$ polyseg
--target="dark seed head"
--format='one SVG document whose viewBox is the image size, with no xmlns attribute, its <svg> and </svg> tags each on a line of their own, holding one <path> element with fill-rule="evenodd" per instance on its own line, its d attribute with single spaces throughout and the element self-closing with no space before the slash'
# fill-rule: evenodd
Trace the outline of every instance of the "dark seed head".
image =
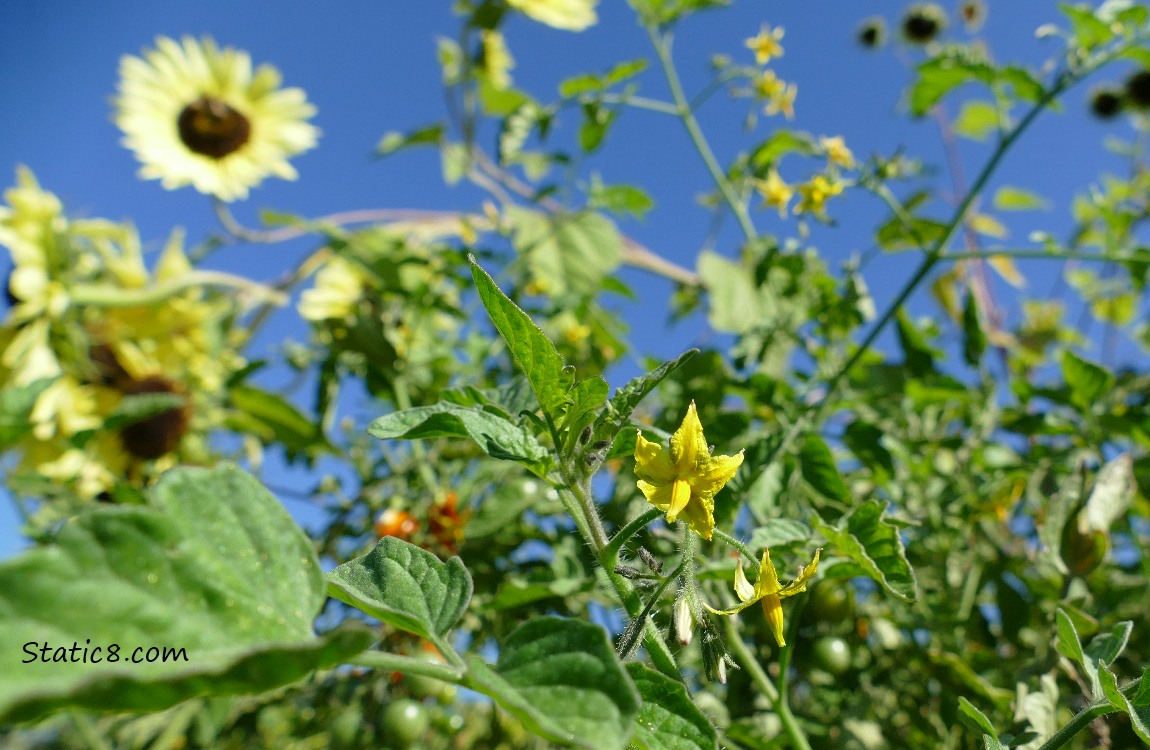
<svg viewBox="0 0 1150 750">
<path fill-rule="evenodd" d="M 1143 69 L 1133 74 L 1125 83 L 1125 100 L 1132 106 L 1141 110 L 1150 109 L 1150 70 Z"/>
<path fill-rule="evenodd" d="M 1090 92 L 1090 109 L 1093 115 L 1104 120 L 1112 119 L 1120 113 L 1124 104 L 1121 92 L 1109 87 L 1102 87 Z"/>
<path fill-rule="evenodd" d="M 860 27 L 857 36 L 858 43 L 865 48 L 870 49 L 875 49 L 881 46 L 885 43 L 885 24 L 881 18 L 875 18 L 866 20 Z"/>
<path fill-rule="evenodd" d="M 181 110 L 177 121 L 178 131 L 181 141 L 193 152 L 213 159 L 220 160 L 237 151 L 247 143 L 251 134 L 251 124 L 247 117 L 221 100 L 202 96 Z"/>
<path fill-rule="evenodd" d="M 946 24 L 947 18 L 941 7 L 933 3 L 914 4 L 908 9 L 902 21 L 902 33 L 904 38 L 908 43 L 921 45 L 931 41 L 942 31 Z"/>
<path fill-rule="evenodd" d="M 89 349 L 89 358 L 96 375 L 94 382 L 110 386 L 130 380 L 130 376 L 119 362 L 112 348 L 105 343 L 92 345 Z"/>
<path fill-rule="evenodd" d="M 121 440 L 126 451 L 138 458 L 148 460 L 156 459 L 177 448 L 181 440 L 188 430 L 192 410 L 188 403 L 183 406 L 162 411 L 126 426 L 121 431 Z M 133 395 L 159 393 L 182 394 L 183 388 L 165 377 L 158 375 L 127 383 L 123 388 L 124 395 Z"/>
</svg>

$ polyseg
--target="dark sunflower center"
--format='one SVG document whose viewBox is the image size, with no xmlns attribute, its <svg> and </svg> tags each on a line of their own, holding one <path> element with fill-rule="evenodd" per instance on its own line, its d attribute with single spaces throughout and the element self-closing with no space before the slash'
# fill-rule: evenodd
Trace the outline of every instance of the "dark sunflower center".
<svg viewBox="0 0 1150 750">
<path fill-rule="evenodd" d="M 236 152 L 248 142 L 251 132 L 251 125 L 247 117 L 220 100 L 206 96 L 202 96 L 181 110 L 177 122 L 180 139 L 193 152 L 218 160 Z"/>
</svg>

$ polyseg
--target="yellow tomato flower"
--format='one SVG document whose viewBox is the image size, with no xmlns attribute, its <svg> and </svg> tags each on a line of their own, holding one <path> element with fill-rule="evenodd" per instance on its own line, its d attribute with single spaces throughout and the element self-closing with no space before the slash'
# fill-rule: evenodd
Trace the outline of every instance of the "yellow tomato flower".
<svg viewBox="0 0 1150 750">
<path fill-rule="evenodd" d="M 652 505 L 665 512 L 668 523 L 674 523 L 681 514 L 691 530 L 707 540 L 711 539 L 714 527 L 714 496 L 735 474 L 743 459 L 743 451 L 734 456 L 713 456 L 705 438 L 693 401 L 680 426 L 670 439 L 669 451 L 658 444 L 646 440 L 640 432 L 637 436 L 635 451 L 637 486 Z"/>
<path fill-rule="evenodd" d="M 784 52 L 780 42 L 784 34 L 784 29 L 779 27 L 772 30 L 765 22 L 757 36 L 745 40 L 746 46 L 754 52 L 757 65 L 765 65 L 773 58 L 782 56 Z"/>
<path fill-rule="evenodd" d="M 854 168 L 855 164 L 853 154 L 845 144 L 844 139 L 840 136 L 833 137 L 821 137 L 819 143 L 831 164 L 835 164 L 847 169 Z"/>
<path fill-rule="evenodd" d="M 794 118 L 794 105 L 797 94 L 797 86 L 794 84 L 787 84 L 780 94 L 768 101 L 764 109 L 765 114 L 771 116 L 781 113 L 789 120 Z"/>
<path fill-rule="evenodd" d="M 733 615 L 761 600 L 768 624 L 779 647 L 785 646 L 784 633 L 784 622 L 781 604 L 781 599 L 792 596 L 805 590 L 808 583 L 817 570 L 821 549 L 816 551 L 810 565 L 800 568 L 797 578 L 784 586 L 780 584 L 777 574 L 769 555 L 769 549 L 764 549 L 757 581 L 752 587 L 743 571 L 742 558 L 737 563 L 734 588 L 741 601 L 739 605 L 725 610 L 716 610 L 703 603 L 706 609 L 715 615 Z"/>
<path fill-rule="evenodd" d="M 770 168 L 766 180 L 755 180 L 755 189 L 763 196 L 763 205 L 778 208 L 780 217 L 785 217 L 787 213 L 787 206 L 794 193 L 794 189 L 781 178 L 776 169 Z"/>
<path fill-rule="evenodd" d="M 821 217 L 824 216 L 825 205 L 828 198 L 839 195 L 844 187 L 839 183 L 830 182 L 824 175 L 817 175 L 810 181 L 799 186 L 800 200 L 794 212 L 799 213 L 808 211 Z"/>
<path fill-rule="evenodd" d="M 581 31 L 597 22 L 595 6 L 599 0 L 508 0 L 510 5 L 535 20 L 558 29 L 573 31 Z"/>
</svg>

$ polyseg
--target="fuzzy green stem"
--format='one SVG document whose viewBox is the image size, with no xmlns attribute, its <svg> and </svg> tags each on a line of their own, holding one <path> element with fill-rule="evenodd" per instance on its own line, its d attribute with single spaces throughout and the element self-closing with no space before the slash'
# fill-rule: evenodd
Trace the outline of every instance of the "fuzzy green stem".
<svg viewBox="0 0 1150 750">
<path fill-rule="evenodd" d="M 713 532 L 714 536 L 724 543 L 736 549 L 753 564 L 757 567 L 759 562 L 747 545 L 734 537 L 716 528 Z"/>
<path fill-rule="evenodd" d="M 460 666 L 441 664 L 429 660 L 377 651 L 366 651 L 349 660 L 350 664 L 378 670 L 398 672 L 428 677 L 457 684 L 464 684 L 465 670 Z"/>
<path fill-rule="evenodd" d="M 629 522 L 614 535 L 600 553 L 601 563 L 605 569 L 613 570 L 618 563 L 619 555 L 624 545 L 634 536 L 661 515 L 662 511 L 652 508 Z"/>
<path fill-rule="evenodd" d="M 747 672 L 752 681 L 772 705 L 782 724 L 783 729 L 795 750 L 811 750 L 809 742 L 801 727 L 791 711 L 785 695 L 778 690 L 747 645 L 739 632 L 734 618 L 723 618 L 728 643 L 736 660 Z"/>
</svg>

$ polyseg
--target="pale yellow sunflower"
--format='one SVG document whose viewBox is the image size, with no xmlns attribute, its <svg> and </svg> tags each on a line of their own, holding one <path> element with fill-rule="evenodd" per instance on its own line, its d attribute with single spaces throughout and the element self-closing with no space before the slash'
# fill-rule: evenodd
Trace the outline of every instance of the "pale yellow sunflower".
<svg viewBox="0 0 1150 750">
<path fill-rule="evenodd" d="M 508 0 L 510 5 L 535 20 L 555 28 L 572 31 L 582 31 L 597 22 L 597 15 L 595 10 L 598 0 Z"/>
<path fill-rule="evenodd" d="M 146 179 L 160 179 L 164 188 L 173 189 L 187 185 L 225 201 L 247 198 L 249 190 L 270 175 L 292 180 L 298 175 L 287 159 L 315 146 L 319 130 L 306 121 L 316 113 L 300 88 L 280 88 L 280 72 L 266 64 L 253 70 L 248 53 L 231 48 L 219 49 L 211 39 L 185 37 L 179 42 L 167 37 L 158 37 L 155 48 L 144 52 L 143 58 L 126 56 L 121 60 L 115 121 L 125 134 L 123 143 L 135 152 L 142 165 L 139 175 Z"/>
</svg>

